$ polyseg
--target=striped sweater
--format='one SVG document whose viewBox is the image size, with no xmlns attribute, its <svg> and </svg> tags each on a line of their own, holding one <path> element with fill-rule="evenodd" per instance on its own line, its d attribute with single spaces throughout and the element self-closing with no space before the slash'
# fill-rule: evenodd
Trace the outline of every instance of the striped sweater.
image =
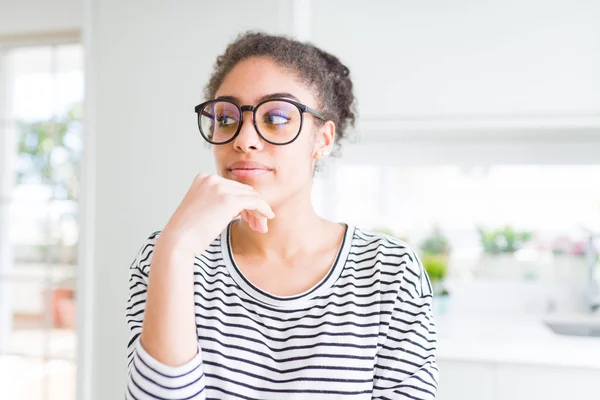
<svg viewBox="0 0 600 400">
<path fill-rule="evenodd" d="M 129 328 L 127 399 L 405 399 L 434 399 L 437 387 L 438 373 L 435 357 L 436 335 L 431 309 L 432 293 L 430 282 L 416 253 L 406 243 L 385 235 L 377 234 L 347 225 L 345 235 L 334 262 L 326 276 L 310 290 L 295 296 L 276 296 L 262 290 L 250 282 L 236 265 L 231 250 L 228 226 L 205 251 L 194 258 L 195 311 L 199 352 L 189 363 L 176 367 L 161 364 L 144 350 L 139 341 L 144 315 L 147 283 L 153 248 L 160 232 L 153 233 L 142 246 L 130 268 L 130 289 L 126 317 Z"/>
</svg>

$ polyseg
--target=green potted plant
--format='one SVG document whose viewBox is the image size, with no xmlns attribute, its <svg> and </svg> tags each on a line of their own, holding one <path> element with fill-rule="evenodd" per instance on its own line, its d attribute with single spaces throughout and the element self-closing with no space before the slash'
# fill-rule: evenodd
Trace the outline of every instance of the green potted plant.
<svg viewBox="0 0 600 400">
<path fill-rule="evenodd" d="M 523 248 L 533 237 L 533 233 L 526 231 L 517 231 L 511 225 L 507 225 L 501 228 L 489 229 L 478 226 L 477 228 L 483 252 L 480 262 L 479 275 L 492 278 L 518 277 L 532 278 L 535 274 L 531 268 L 524 268 L 514 256 L 515 252 Z"/>
<path fill-rule="evenodd" d="M 438 315 L 446 314 L 450 299 L 450 295 L 445 283 L 448 273 L 449 256 L 451 249 L 448 240 L 437 225 L 430 234 L 424 238 L 420 245 L 422 264 L 431 282 L 433 291 L 433 304 L 434 312 Z"/>
<path fill-rule="evenodd" d="M 524 244 L 531 240 L 534 235 L 530 232 L 517 232 L 509 225 L 508 225 L 501 229 L 491 230 L 487 230 L 478 225 L 477 229 L 480 237 L 484 252 L 492 254 L 507 253 L 513 253 L 522 248 Z"/>
</svg>

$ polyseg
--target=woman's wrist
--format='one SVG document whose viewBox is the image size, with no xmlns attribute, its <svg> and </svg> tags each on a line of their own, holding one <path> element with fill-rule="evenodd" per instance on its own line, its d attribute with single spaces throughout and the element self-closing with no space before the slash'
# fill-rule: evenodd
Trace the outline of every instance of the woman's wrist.
<svg viewBox="0 0 600 400">
<path fill-rule="evenodd" d="M 158 239 L 154 250 L 155 254 L 159 253 L 168 259 L 179 259 L 183 257 L 193 257 L 195 252 L 192 244 L 187 242 L 184 236 L 171 231 L 166 227 L 161 233 Z"/>
</svg>

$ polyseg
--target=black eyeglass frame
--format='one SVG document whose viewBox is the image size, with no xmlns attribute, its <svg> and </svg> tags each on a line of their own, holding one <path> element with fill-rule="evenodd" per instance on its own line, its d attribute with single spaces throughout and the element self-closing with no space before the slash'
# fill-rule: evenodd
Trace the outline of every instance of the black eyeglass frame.
<svg viewBox="0 0 600 400">
<path fill-rule="evenodd" d="M 197 120 L 198 128 L 203 138 L 209 143 L 215 145 L 223 145 L 232 142 L 238 135 L 241 130 L 244 118 L 242 114 L 246 111 L 251 111 L 253 124 L 258 135 L 266 142 L 275 145 L 286 145 L 295 141 L 299 136 L 302 130 L 304 119 L 304 113 L 308 113 L 324 121 L 328 121 L 324 115 L 313 109 L 303 104 L 289 99 L 281 98 L 271 98 L 259 102 L 256 106 L 248 105 L 240 106 L 233 101 L 228 99 L 219 99 L 209 100 L 198 105 L 194 109 L 197 115 Z M 263 136 L 258 128 L 256 121 L 256 110 L 263 104 L 274 101 L 286 102 L 293 105 L 300 111 L 300 125 L 297 133 L 294 138 L 287 142 L 281 143 L 273 142 L 267 139 Z M 214 142 L 210 140 L 207 135 L 203 132 L 200 120 L 202 115 L 201 112 L 207 105 L 218 102 L 226 102 L 235 106 L 239 110 L 240 119 L 237 130 L 231 138 L 224 142 Z M 203 113 L 203 115 L 213 118 L 207 113 Z"/>
</svg>

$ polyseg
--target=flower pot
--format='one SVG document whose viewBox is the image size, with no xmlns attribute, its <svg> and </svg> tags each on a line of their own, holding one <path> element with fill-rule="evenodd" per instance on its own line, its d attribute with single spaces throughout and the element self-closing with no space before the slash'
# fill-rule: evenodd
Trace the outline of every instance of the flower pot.
<svg viewBox="0 0 600 400">
<path fill-rule="evenodd" d="M 447 314 L 449 310 L 450 306 L 450 295 L 446 294 L 434 294 L 433 298 L 432 307 L 433 312 L 434 316 L 441 316 Z"/>
<path fill-rule="evenodd" d="M 76 305 L 74 293 L 74 290 L 70 288 L 58 288 L 52 290 L 53 322 L 54 327 L 65 329 L 75 329 L 76 324 L 75 320 L 76 314 Z"/>
</svg>

